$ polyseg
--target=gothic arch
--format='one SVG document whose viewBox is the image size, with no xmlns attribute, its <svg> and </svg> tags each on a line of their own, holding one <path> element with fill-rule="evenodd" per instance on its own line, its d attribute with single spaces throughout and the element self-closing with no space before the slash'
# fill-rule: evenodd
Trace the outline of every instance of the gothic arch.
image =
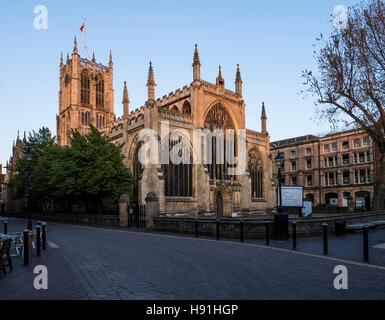
<svg viewBox="0 0 385 320">
<path fill-rule="evenodd" d="M 248 169 L 251 181 L 251 195 L 252 199 L 264 198 L 264 191 L 265 171 L 265 167 L 262 155 L 256 147 L 254 147 L 248 151 Z"/>
<path fill-rule="evenodd" d="M 203 121 L 202 125 L 204 128 L 204 123 L 206 119 L 212 108 L 216 106 L 217 105 L 221 105 L 228 113 L 231 119 L 234 126 L 234 128 L 237 134 L 239 127 L 236 118 L 231 108 L 230 107 L 224 100 L 220 99 L 217 99 L 211 103 L 206 110 L 203 117 Z"/>
<path fill-rule="evenodd" d="M 161 163 L 164 181 L 164 195 L 167 197 L 193 197 L 193 153 L 190 142 L 188 141 L 181 135 L 174 139 L 171 139 L 171 134 L 170 134 L 163 138 L 161 147 L 163 152 L 170 152 L 176 144 L 181 143 L 182 150 L 180 156 L 188 156 L 189 158 L 184 158 L 181 163 L 178 164 L 173 162 L 170 153 L 169 163 Z M 188 151 L 188 153 L 182 151 L 183 149 Z M 168 140 L 168 144 L 164 143 Z"/>
</svg>

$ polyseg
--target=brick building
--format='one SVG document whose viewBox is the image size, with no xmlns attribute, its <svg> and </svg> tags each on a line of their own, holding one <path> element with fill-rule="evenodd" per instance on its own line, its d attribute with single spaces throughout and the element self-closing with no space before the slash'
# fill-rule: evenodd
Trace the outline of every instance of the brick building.
<svg viewBox="0 0 385 320">
<path fill-rule="evenodd" d="M 278 141 L 271 143 L 273 160 L 279 151 L 284 154 L 284 162 L 282 170 L 282 181 L 283 185 L 304 186 L 304 198 L 312 199 L 314 204 L 330 204 L 338 206 L 347 207 L 350 196 L 355 206 L 370 209 L 374 193 L 373 175 L 375 168 L 375 153 L 372 140 L 366 133 L 358 129 L 318 137 L 311 135 Z M 273 166 L 273 176 L 277 177 L 277 167 Z"/>
</svg>

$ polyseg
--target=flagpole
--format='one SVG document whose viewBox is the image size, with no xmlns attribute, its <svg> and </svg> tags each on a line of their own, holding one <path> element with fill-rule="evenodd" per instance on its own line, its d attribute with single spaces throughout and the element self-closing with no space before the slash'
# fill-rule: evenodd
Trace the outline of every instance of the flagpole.
<svg viewBox="0 0 385 320">
<path fill-rule="evenodd" d="M 86 32 L 87 28 L 86 23 L 86 18 L 85 20 L 85 34 L 84 32 L 85 36 L 85 58 L 87 61 L 87 55 L 86 54 L 87 50 L 86 41 Z"/>
</svg>

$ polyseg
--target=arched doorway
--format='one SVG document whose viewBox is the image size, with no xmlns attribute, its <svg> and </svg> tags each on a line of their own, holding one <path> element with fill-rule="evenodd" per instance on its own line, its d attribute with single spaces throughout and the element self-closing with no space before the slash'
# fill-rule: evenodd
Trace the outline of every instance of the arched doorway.
<svg viewBox="0 0 385 320">
<path fill-rule="evenodd" d="M 216 191 L 216 214 L 217 218 L 219 218 L 223 217 L 223 199 L 222 194 L 219 190 L 217 193 Z"/>
</svg>

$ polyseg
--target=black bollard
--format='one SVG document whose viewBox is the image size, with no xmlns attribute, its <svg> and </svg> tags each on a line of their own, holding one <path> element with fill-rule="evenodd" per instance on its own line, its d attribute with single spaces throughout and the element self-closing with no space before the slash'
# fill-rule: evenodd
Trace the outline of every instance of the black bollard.
<svg viewBox="0 0 385 320">
<path fill-rule="evenodd" d="M 244 221 L 242 218 L 240 221 L 240 242 L 244 242 Z"/>
<path fill-rule="evenodd" d="M 365 226 L 363 228 L 363 243 L 364 257 L 364 261 L 367 262 L 369 261 L 369 255 L 368 238 L 368 228 L 369 227 Z"/>
<path fill-rule="evenodd" d="M 219 239 L 219 225 L 220 221 L 218 218 L 216 221 L 216 235 L 218 241 Z"/>
<path fill-rule="evenodd" d="M 195 237 L 198 238 L 199 234 L 198 226 L 199 220 L 197 219 L 195 219 Z"/>
<path fill-rule="evenodd" d="M 328 253 L 328 224 L 324 223 L 322 224 L 323 230 L 323 247 L 324 255 L 327 255 Z"/>
<path fill-rule="evenodd" d="M 4 234 L 8 234 L 8 230 L 7 225 L 8 227 L 8 221 L 4 221 Z"/>
<path fill-rule="evenodd" d="M 46 250 L 46 222 L 42 222 L 42 249 L 45 250 Z"/>
<path fill-rule="evenodd" d="M 293 245 L 293 249 L 296 249 L 297 243 L 296 227 L 296 222 L 292 222 L 292 229 Z"/>
<path fill-rule="evenodd" d="M 41 242 L 40 233 L 41 227 L 40 225 L 36 225 L 36 256 L 41 256 Z"/>
<path fill-rule="evenodd" d="M 266 244 L 268 247 L 269 243 L 269 226 L 270 222 L 268 221 L 267 220 L 265 224 L 266 228 Z"/>
<path fill-rule="evenodd" d="M 28 240 L 29 234 L 29 230 L 24 230 L 23 232 L 24 242 L 23 253 L 24 265 L 28 265 L 29 263 L 29 238 Z"/>
</svg>

